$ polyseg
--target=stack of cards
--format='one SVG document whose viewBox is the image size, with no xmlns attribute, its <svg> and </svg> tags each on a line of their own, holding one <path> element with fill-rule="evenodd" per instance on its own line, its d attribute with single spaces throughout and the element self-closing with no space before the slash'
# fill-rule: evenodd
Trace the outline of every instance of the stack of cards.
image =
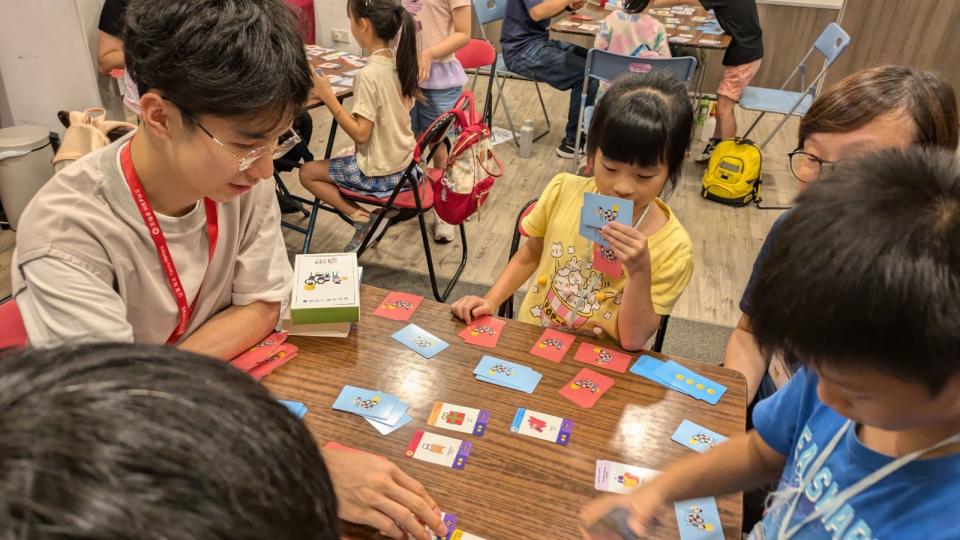
<svg viewBox="0 0 960 540">
<path fill-rule="evenodd" d="M 587 408 L 592 408 L 602 395 L 614 385 L 614 380 L 610 378 L 595 372 L 587 368 L 583 368 L 578 374 L 559 391 L 561 395 L 582 407 Z"/>
<path fill-rule="evenodd" d="M 683 420 L 681 424 L 670 439 L 693 450 L 702 453 L 727 440 L 728 438 L 713 431 L 698 425 L 688 420 Z"/>
<path fill-rule="evenodd" d="M 459 470 L 464 469 L 472 447 L 470 442 L 419 430 L 415 432 L 406 450 L 406 456 L 416 459 Z"/>
<path fill-rule="evenodd" d="M 427 423 L 428 425 L 458 432 L 481 436 L 485 433 L 490 416 L 489 411 L 461 406 L 440 401 L 436 401 Z"/>
<path fill-rule="evenodd" d="M 268 375 L 281 366 L 295 357 L 299 351 L 298 347 L 292 344 L 286 343 L 287 332 L 275 332 L 248 350 L 230 361 L 231 365 L 250 374 L 255 380 L 260 380 Z"/>
<path fill-rule="evenodd" d="M 430 333 L 415 324 L 410 324 L 392 335 L 393 338 L 425 358 L 431 358 L 448 347 L 447 343 Z"/>
<path fill-rule="evenodd" d="M 584 237 L 607 248 L 608 244 L 600 234 L 600 230 L 609 223 L 615 221 L 632 227 L 633 211 L 633 201 L 607 196 L 589 192 L 584 194 L 584 202 L 582 207 L 579 234 Z"/>
<path fill-rule="evenodd" d="M 542 374 L 526 366 L 487 355 L 484 355 L 474 370 L 474 374 L 478 380 L 521 391 L 528 393 L 532 393 L 541 379 Z"/>
<path fill-rule="evenodd" d="M 530 351 L 530 353 L 553 362 L 560 362 L 567 351 L 571 347 L 575 340 L 575 336 L 552 329 L 547 328 L 543 333 Z"/>
<path fill-rule="evenodd" d="M 672 361 L 665 362 L 643 354 L 630 369 L 631 372 L 652 381 L 711 404 L 716 405 L 726 391 L 726 387 L 692 371 Z"/>
<path fill-rule="evenodd" d="M 644 485 L 659 473 L 659 471 L 605 460 L 596 460 L 595 489 L 620 494 L 628 493 Z"/>
<path fill-rule="evenodd" d="M 423 298 L 422 296 L 399 292 L 389 292 L 373 313 L 374 315 L 392 320 L 403 321 L 407 321 L 422 302 Z"/>
<path fill-rule="evenodd" d="M 715 500 L 713 497 L 707 497 L 676 502 L 675 509 L 681 540 L 723 540 L 724 536 Z"/>
<path fill-rule="evenodd" d="M 573 424 L 572 420 L 556 416 L 529 410 L 521 407 L 517 411 L 511 426 L 512 432 L 528 436 L 566 446 L 572 434 Z"/>
<path fill-rule="evenodd" d="M 413 419 L 407 414 L 409 404 L 400 400 L 395 396 L 386 393 L 347 385 L 343 389 L 333 405 L 333 409 L 352 413 L 361 416 L 383 435 L 387 435 L 407 424 Z"/>
<path fill-rule="evenodd" d="M 293 414 L 299 419 L 302 419 L 308 410 L 306 406 L 302 402 L 298 402 L 285 400 L 277 400 L 282 404 Z"/>
<path fill-rule="evenodd" d="M 476 345 L 487 347 L 495 347 L 499 340 L 502 330 L 506 323 L 504 320 L 494 318 L 488 315 L 477 318 L 473 321 L 457 335 L 467 344 Z"/>
<path fill-rule="evenodd" d="M 575 354 L 574 359 L 578 361 L 589 365 L 606 369 L 620 373 L 625 373 L 629 366 L 631 358 L 629 355 L 602 346 L 583 342 L 580 346 Z"/>
</svg>

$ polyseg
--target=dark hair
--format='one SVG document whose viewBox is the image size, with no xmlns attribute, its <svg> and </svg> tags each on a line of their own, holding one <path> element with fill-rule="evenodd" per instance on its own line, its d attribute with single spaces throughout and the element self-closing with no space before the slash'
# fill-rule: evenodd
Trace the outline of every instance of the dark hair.
<svg viewBox="0 0 960 540">
<path fill-rule="evenodd" d="M 907 150 L 890 150 L 839 164 L 834 171 L 802 192 L 779 229 L 769 257 L 764 262 L 750 297 L 752 328 L 764 353 L 791 352 L 804 361 L 855 368 L 870 368 L 904 379 L 925 383 L 935 395 L 949 378 L 960 373 L 960 166 L 953 152 L 913 147 Z"/>
<path fill-rule="evenodd" d="M 617 161 L 651 168 L 665 162 L 669 170 L 669 181 L 672 188 L 676 187 L 682 172 L 682 166 L 688 150 L 693 122 L 693 114 L 685 85 L 674 77 L 664 73 L 630 73 L 616 79 L 599 101 L 593 113 L 587 144 L 587 155 L 592 159 L 598 149 L 608 158 Z"/>
<path fill-rule="evenodd" d="M 273 124 L 290 121 L 303 106 L 313 85 L 313 78 L 294 16 L 282 0 L 132 0 L 127 8 L 123 42 L 126 66 L 140 93 L 155 90 L 174 103 L 195 115 L 209 114 L 218 116 L 252 118 Z"/>
<path fill-rule="evenodd" d="M 623 7 L 623 11 L 627 13 L 633 14 L 642 12 L 647 9 L 650 0 L 625 0 Z"/>
<path fill-rule="evenodd" d="M 800 122 L 798 146 L 802 147 L 807 137 L 817 133 L 847 133 L 860 128 L 882 115 L 899 112 L 911 119 L 915 127 L 914 143 L 923 146 L 941 147 L 955 152 L 958 145 L 958 112 L 956 96 L 953 88 L 949 82 L 934 72 L 920 70 L 905 66 L 886 65 L 856 71 L 828 89 L 817 98 Z"/>
<path fill-rule="evenodd" d="M 396 0 L 348 0 L 348 10 L 352 18 L 357 19 L 364 18 L 369 20 L 378 38 L 388 43 L 400 35 L 396 53 L 396 66 L 403 96 L 418 99 L 421 95 L 419 87 L 419 66 L 416 23 L 412 15 Z"/>
<path fill-rule="evenodd" d="M 336 501 L 327 470 L 310 432 L 263 388 L 245 374 L 219 361 L 170 348 L 140 345 L 85 345 L 76 347 L 8 353 L 0 358 L 0 512 L 0 538 L 17 538 L 260 539 L 339 539 Z"/>
</svg>

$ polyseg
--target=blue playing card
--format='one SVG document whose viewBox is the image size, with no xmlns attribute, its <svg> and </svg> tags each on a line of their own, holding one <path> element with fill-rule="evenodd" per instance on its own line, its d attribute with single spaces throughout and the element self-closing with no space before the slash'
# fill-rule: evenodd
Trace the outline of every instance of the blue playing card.
<svg viewBox="0 0 960 540">
<path fill-rule="evenodd" d="M 449 346 L 446 342 L 424 330 L 415 324 L 410 324 L 392 335 L 393 338 L 419 354 L 425 358 L 431 358 Z"/>
<path fill-rule="evenodd" d="M 479 375 L 476 375 L 476 378 L 481 381 L 486 382 L 532 394 L 542 378 L 542 374 L 533 370 L 526 379 L 519 380 L 514 384 L 507 384 L 497 379 Z"/>
<path fill-rule="evenodd" d="M 484 354 L 474 371 L 478 379 L 511 388 L 531 393 L 543 375 L 526 366 Z"/>
<path fill-rule="evenodd" d="M 698 452 L 703 453 L 720 443 L 727 440 L 728 438 L 713 431 L 698 425 L 688 420 L 683 420 L 681 424 L 670 439 L 689 448 Z"/>
<path fill-rule="evenodd" d="M 288 410 L 298 418 L 302 418 L 306 413 L 308 409 L 303 403 L 299 402 L 284 400 L 277 400 L 282 404 L 287 407 Z"/>
<path fill-rule="evenodd" d="M 390 416 L 399 401 L 395 396 L 386 393 L 347 385 L 343 389 L 333 405 L 334 409 L 357 414 L 361 416 L 382 420 Z"/>
<path fill-rule="evenodd" d="M 607 248 L 607 243 L 600 234 L 600 229 L 611 221 L 619 222 L 628 226 L 632 226 L 633 212 L 633 201 L 607 196 L 589 192 L 584 194 L 584 202 L 581 210 L 580 235 Z"/>
<path fill-rule="evenodd" d="M 726 387 L 692 371 L 673 361 L 669 361 L 656 370 L 655 374 L 672 388 L 714 405 L 718 402 L 726 390 Z"/>
<path fill-rule="evenodd" d="M 663 366 L 664 362 L 651 356 L 645 355 L 641 355 L 629 370 L 630 372 L 645 378 L 653 382 L 660 384 L 664 384 L 662 380 L 655 375 L 656 370 Z"/>
<path fill-rule="evenodd" d="M 403 414 L 401 418 L 392 425 L 376 420 L 370 418 L 366 418 L 366 421 L 372 425 L 381 435 L 388 435 L 412 421 L 412 417 L 408 414 Z"/>
<path fill-rule="evenodd" d="M 391 413 L 387 418 L 380 420 L 376 420 L 376 421 L 389 426 L 394 426 L 406 415 L 409 408 L 409 403 L 404 401 L 399 401 Z"/>
<path fill-rule="evenodd" d="M 675 509 L 681 540 L 723 540 L 724 536 L 715 500 L 713 496 L 676 502 Z"/>
</svg>

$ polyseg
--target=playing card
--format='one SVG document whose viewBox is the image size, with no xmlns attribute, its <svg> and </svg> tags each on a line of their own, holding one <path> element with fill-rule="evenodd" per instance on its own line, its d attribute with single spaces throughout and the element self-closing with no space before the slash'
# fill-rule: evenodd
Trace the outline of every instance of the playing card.
<svg viewBox="0 0 960 540">
<path fill-rule="evenodd" d="M 522 391 L 532 393 L 543 375 L 528 367 L 484 354 L 473 372 L 479 380 Z"/>
<path fill-rule="evenodd" d="M 344 76 L 353 77 L 357 75 L 360 71 L 360 69 L 353 69 L 343 73 Z"/>
<path fill-rule="evenodd" d="M 570 20 L 587 21 L 593 20 L 595 19 L 591 16 L 582 14 L 575 14 L 570 16 Z"/>
<path fill-rule="evenodd" d="M 572 434 L 573 424 L 572 420 L 530 410 L 520 407 L 516 413 L 511 428 L 512 432 L 563 445 L 567 445 Z"/>
<path fill-rule="evenodd" d="M 277 400 L 282 404 L 293 414 L 298 418 L 302 418 L 306 413 L 308 409 L 302 402 L 298 402 L 285 400 Z"/>
<path fill-rule="evenodd" d="M 654 373 L 671 387 L 699 399 L 715 405 L 726 391 L 726 387 L 692 371 L 672 361 L 668 361 Z"/>
<path fill-rule="evenodd" d="M 398 421 L 391 425 L 380 421 L 369 418 L 364 419 L 369 423 L 380 433 L 385 436 L 399 429 L 408 423 L 412 421 L 412 417 L 408 414 L 404 414 Z"/>
<path fill-rule="evenodd" d="M 297 356 L 299 350 L 297 346 L 289 343 L 284 343 L 275 351 L 273 356 L 255 367 L 248 372 L 250 376 L 259 381 L 292 359 Z"/>
<path fill-rule="evenodd" d="M 619 278 L 622 274 L 622 264 L 616 256 L 613 249 L 608 247 L 604 247 L 598 243 L 594 243 L 594 247 L 592 261 L 592 268 L 613 278 Z"/>
<path fill-rule="evenodd" d="M 418 430 L 414 435 L 407 448 L 406 455 L 412 458 L 460 470 L 464 468 L 472 446 L 470 442 Z"/>
<path fill-rule="evenodd" d="M 560 389 L 559 393 L 563 396 L 581 407 L 588 408 L 592 408 L 602 395 L 614 385 L 614 379 L 595 372 L 587 368 L 583 368 L 579 373 Z"/>
<path fill-rule="evenodd" d="M 596 32 L 600 29 L 599 25 L 593 24 L 581 24 L 579 27 L 581 31 L 588 32 Z"/>
<path fill-rule="evenodd" d="M 336 60 L 341 56 L 341 55 L 337 53 L 332 53 L 321 57 L 323 58 L 321 59 L 329 61 Z"/>
<path fill-rule="evenodd" d="M 580 362 L 621 373 L 625 373 L 628 369 L 631 358 L 627 354 L 612 350 L 602 346 L 584 342 L 580 345 L 575 354 L 574 359 Z"/>
<path fill-rule="evenodd" d="M 478 380 L 516 390 L 522 391 L 529 394 L 533 393 L 542 378 L 542 373 L 532 371 L 526 378 L 516 381 L 516 385 L 508 384 L 494 378 L 479 375 L 475 376 Z"/>
<path fill-rule="evenodd" d="M 337 410 L 353 413 L 362 416 L 382 420 L 387 419 L 399 402 L 398 398 L 387 393 L 345 385 L 332 407 Z"/>
<path fill-rule="evenodd" d="M 703 453 L 724 441 L 728 438 L 713 431 L 698 425 L 688 420 L 683 420 L 671 438 L 674 441 L 698 452 Z"/>
<path fill-rule="evenodd" d="M 724 537 L 715 499 L 710 497 L 691 499 L 674 503 L 681 540 L 723 540 Z"/>
<path fill-rule="evenodd" d="M 406 416 L 409 409 L 409 403 L 404 401 L 398 401 L 388 417 L 381 419 L 376 419 L 376 421 L 389 426 L 395 426 L 405 416 Z"/>
<path fill-rule="evenodd" d="M 440 401 L 436 401 L 427 422 L 428 425 L 458 432 L 481 436 L 485 433 L 490 416 L 489 411 L 457 405 Z"/>
<path fill-rule="evenodd" d="M 423 300 L 422 296 L 400 292 L 389 292 L 383 300 L 373 312 L 374 315 L 392 320 L 403 321 L 409 320 L 413 313 L 418 307 Z"/>
<path fill-rule="evenodd" d="M 575 336 L 549 328 L 544 331 L 529 353 L 554 362 L 560 362 L 575 340 Z"/>
<path fill-rule="evenodd" d="M 666 384 L 655 375 L 656 370 L 663 366 L 664 362 L 651 356 L 645 355 L 641 355 L 629 370 L 632 373 L 638 375 L 658 384 Z"/>
<path fill-rule="evenodd" d="M 717 40 L 701 39 L 697 42 L 702 45 L 719 47 L 721 44 L 721 42 Z"/>
<path fill-rule="evenodd" d="M 441 512 L 441 519 L 446 526 L 448 531 L 447 535 L 442 537 L 438 535 L 431 534 L 431 540 L 451 540 L 453 536 L 458 520 L 457 515 Z M 432 532 L 428 528 L 428 532 Z"/>
<path fill-rule="evenodd" d="M 681 19 L 673 17 L 667 17 L 664 21 L 664 22 L 674 24 L 680 24 L 682 23 Z"/>
<path fill-rule="evenodd" d="M 282 344 L 287 340 L 287 332 L 276 332 L 268 336 L 252 347 L 234 358 L 229 364 L 243 371 L 249 371 L 258 365 L 273 357 Z"/>
<path fill-rule="evenodd" d="M 410 324 L 392 335 L 393 338 L 419 354 L 425 358 L 431 358 L 448 347 L 447 343 L 414 324 Z"/>
<path fill-rule="evenodd" d="M 477 318 L 472 322 L 458 334 L 467 344 L 477 345 L 487 347 L 495 347 L 500 337 L 502 330 L 506 323 L 504 320 L 494 318 L 488 315 Z"/>
<path fill-rule="evenodd" d="M 671 36 L 668 38 L 668 42 L 673 43 L 686 43 L 692 40 L 692 37 Z"/>
<path fill-rule="evenodd" d="M 319 66 L 321 68 L 325 69 L 336 70 L 341 69 L 342 66 L 338 63 L 328 62 L 329 63 L 324 63 Z M 328 59 L 325 56 L 324 59 Z"/>
<path fill-rule="evenodd" d="M 580 235 L 607 248 L 607 243 L 600 234 L 600 229 L 608 223 L 614 221 L 622 223 L 628 226 L 632 226 L 633 202 L 629 200 L 606 196 L 587 191 L 584 195 L 584 202 L 581 210 Z"/>
<path fill-rule="evenodd" d="M 450 537 L 450 540 L 486 540 L 483 538 L 478 536 L 464 531 L 460 529 L 455 529 Z"/>
<path fill-rule="evenodd" d="M 642 486 L 660 473 L 656 470 L 604 460 L 596 460 L 595 489 L 620 494 L 628 493 Z"/>
<path fill-rule="evenodd" d="M 354 79 L 350 77 L 343 77 L 341 81 L 338 82 L 338 85 L 346 87 L 352 87 L 354 83 Z"/>
</svg>

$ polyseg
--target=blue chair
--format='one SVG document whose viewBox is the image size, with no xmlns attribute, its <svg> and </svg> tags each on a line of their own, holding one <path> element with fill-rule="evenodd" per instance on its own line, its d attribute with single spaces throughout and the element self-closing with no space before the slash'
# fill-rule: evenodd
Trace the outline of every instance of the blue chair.
<svg viewBox="0 0 960 540">
<path fill-rule="evenodd" d="M 574 172 L 578 171 L 581 158 L 581 140 L 587 134 L 594 107 L 587 107 L 587 93 L 591 78 L 603 82 L 607 82 L 624 73 L 633 72 L 647 73 L 652 72 L 665 72 L 672 75 L 689 86 L 696 72 L 697 60 L 693 57 L 655 58 L 639 58 L 617 54 L 598 49 L 591 49 L 588 53 L 586 63 L 583 90 L 581 94 L 580 110 L 578 124 L 582 127 L 578 131 L 575 145 L 576 151 L 573 167 Z"/>
<path fill-rule="evenodd" d="M 779 89 L 770 89 L 754 87 L 746 87 L 739 104 L 742 109 L 762 111 L 749 128 L 742 138 L 746 139 L 766 113 L 770 112 L 784 115 L 782 120 L 760 145 L 762 150 L 792 115 L 804 116 L 816 96 L 817 87 L 824 78 L 829 68 L 848 46 L 851 38 L 837 23 L 830 23 L 803 57 L 797 66 Z M 815 50 L 823 56 L 823 66 L 810 83 L 806 85 L 807 62 Z M 798 74 L 800 92 L 785 90 Z"/>
<path fill-rule="evenodd" d="M 499 92 L 497 100 L 492 109 L 492 114 L 496 113 L 496 108 L 502 99 L 509 127 L 514 136 L 514 144 L 520 146 L 513 120 L 506 101 L 503 97 L 503 89 L 506 78 L 534 82 L 546 126 L 544 130 L 536 134 L 532 140 L 536 141 L 548 134 L 551 128 L 550 118 L 537 80 L 511 72 L 506 65 L 502 53 L 498 53 L 494 73 L 486 72 L 496 79 Z M 480 26 L 481 36 L 487 41 L 484 25 L 498 21 L 505 19 L 506 8 L 508 0 L 473 0 L 473 6 L 475 15 Z"/>
</svg>

